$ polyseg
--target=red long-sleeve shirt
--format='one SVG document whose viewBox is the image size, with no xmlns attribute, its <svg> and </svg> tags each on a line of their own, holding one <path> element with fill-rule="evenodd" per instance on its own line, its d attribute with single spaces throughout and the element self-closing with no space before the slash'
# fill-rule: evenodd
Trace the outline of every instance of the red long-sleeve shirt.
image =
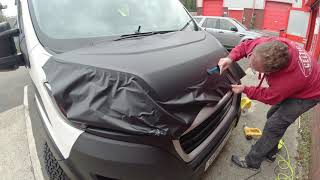
<svg viewBox="0 0 320 180">
<path fill-rule="evenodd" d="M 304 49 L 300 47 L 296 44 L 288 40 L 281 38 L 258 38 L 258 39 L 246 41 L 242 43 L 237 46 L 230 52 L 229 56 L 232 60 L 237 61 L 251 53 L 256 45 L 266 42 L 277 40 L 282 42 L 288 45 L 289 55 L 289 64 L 284 68 L 278 71 L 269 74 L 265 74 L 265 77 L 269 86 L 270 87 L 249 87 L 245 86 L 244 93 L 251 99 L 257 100 L 267 104 L 273 105 L 278 103 L 288 98 L 307 99 L 320 99 L 320 67 L 316 60 L 309 55 Z"/>
</svg>

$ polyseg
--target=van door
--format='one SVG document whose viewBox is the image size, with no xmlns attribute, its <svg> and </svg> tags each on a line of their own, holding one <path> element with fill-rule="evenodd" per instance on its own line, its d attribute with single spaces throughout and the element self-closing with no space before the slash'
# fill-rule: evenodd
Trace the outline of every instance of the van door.
<svg viewBox="0 0 320 180">
<path fill-rule="evenodd" d="M 218 32 L 221 37 L 223 37 L 224 45 L 228 48 L 232 48 L 237 45 L 240 41 L 242 37 L 239 33 L 238 31 L 233 31 L 232 29 L 238 30 L 236 26 L 228 20 L 226 19 L 220 19 L 220 24 L 219 28 L 220 28 L 219 32 Z"/>
<path fill-rule="evenodd" d="M 202 26 L 206 29 L 205 30 L 215 37 L 217 39 L 221 42 L 220 43 L 224 45 L 224 39 L 220 36 L 218 32 L 219 32 L 219 19 L 215 18 L 206 18 L 206 19 L 203 24 Z"/>
</svg>

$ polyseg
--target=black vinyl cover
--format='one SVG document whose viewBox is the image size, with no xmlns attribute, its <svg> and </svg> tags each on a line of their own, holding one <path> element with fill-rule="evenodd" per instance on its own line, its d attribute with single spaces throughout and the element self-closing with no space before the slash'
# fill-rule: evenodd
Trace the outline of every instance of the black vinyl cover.
<svg viewBox="0 0 320 180">
<path fill-rule="evenodd" d="M 56 56 L 52 56 L 43 67 L 51 88 L 51 92 L 57 103 L 70 121 L 84 124 L 90 127 L 139 135 L 168 136 L 175 138 L 180 137 L 190 126 L 200 110 L 208 104 L 215 105 L 230 89 L 230 82 L 226 77 L 216 74 L 209 76 L 205 70 L 210 66 L 217 64 L 217 58 L 210 64 L 215 53 L 219 57 L 225 56 L 225 52 L 219 43 L 212 39 L 206 40 L 201 33 L 189 35 L 189 40 L 184 38 L 185 44 L 177 34 L 166 37 L 171 38 L 170 42 L 175 45 L 175 52 L 167 43 L 168 48 L 161 47 L 163 37 L 154 36 L 136 40 L 127 40 L 126 50 L 110 49 L 121 45 L 101 45 L 82 49 Z M 189 55 L 179 52 L 192 48 L 192 44 L 204 49 L 197 54 L 193 53 L 189 59 L 184 57 L 174 62 L 174 56 L 184 56 Z M 143 44 L 149 45 L 153 42 L 152 51 L 146 51 Z M 120 63 L 123 56 L 130 60 Z M 211 48 L 219 49 L 215 51 L 207 47 L 211 42 Z M 136 59 L 137 64 L 129 64 Z M 196 69 L 190 73 L 190 68 Z M 177 80 L 178 76 L 184 79 Z M 124 63 L 125 67 L 119 68 Z M 137 47 L 137 41 L 141 46 Z M 149 59 L 151 55 L 153 60 Z"/>
</svg>

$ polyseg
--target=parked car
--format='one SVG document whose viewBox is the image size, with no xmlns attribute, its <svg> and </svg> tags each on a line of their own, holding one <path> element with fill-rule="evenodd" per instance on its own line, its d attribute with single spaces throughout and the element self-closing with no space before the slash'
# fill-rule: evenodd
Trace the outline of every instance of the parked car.
<svg viewBox="0 0 320 180">
<path fill-rule="evenodd" d="M 239 83 L 244 71 L 235 63 L 221 75 L 217 74 L 207 75 L 207 69 L 216 66 L 220 58 L 227 56 L 227 52 L 217 40 L 199 27 L 178 0 L 144 0 L 134 1 L 128 0 L 106 1 L 94 0 L 90 1 L 66 0 L 45 1 L 39 0 L 17 0 L 19 29 L 11 29 L 7 22 L 0 24 L 0 69 L 8 71 L 24 66 L 28 69 L 32 82 L 33 101 L 29 103 L 32 124 L 42 128 L 33 128 L 36 134 L 45 134 L 46 142 L 43 148 L 45 169 L 51 179 L 98 180 L 198 180 L 203 172 L 207 170 L 226 142 L 240 115 L 240 102 L 241 94 L 233 94 L 230 88 L 230 83 Z M 21 54 L 17 54 L 13 37 L 18 37 Z"/>
<path fill-rule="evenodd" d="M 204 29 L 215 37 L 229 50 L 231 49 L 240 43 L 246 40 L 254 39 L 260 37 L 264 36 L 266 35 L 260 33 L 248 30 L 246 27 L 235 19 L 229 17 L 207 16 L 194 16 L 194 18 L 200 26 L 204 28 Z"/>
</svg>

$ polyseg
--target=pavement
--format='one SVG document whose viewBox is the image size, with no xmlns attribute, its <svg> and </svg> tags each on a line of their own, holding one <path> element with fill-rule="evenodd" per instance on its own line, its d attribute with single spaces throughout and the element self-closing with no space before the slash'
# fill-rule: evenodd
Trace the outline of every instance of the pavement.
<svg viewBox="0 0 320 180">
<path fill-rule="evenodd" d="M 0 145 L 1 149 L 0 158 L 0 172 L 1 176 L 0 179 L 7 180 L 30 180 L 34 179 L 33 170 L 31 163 L 28 145 L 28 140 L 26 134 L 26 127 L 24 113 L 24 107 L 25 106 L 21 105 L 4 112 L 0 114 Z"/>
<path fill-rule="evenodd" d="M 12 72 L 0 72 L 0 144 L 1 149 L 0 158 L 0 179 L 7 180 L 34 180 L 34 172 L 32 164 L 30 157 L 29 144 L 27 133 L 25 113 L 25 107 L 23 103 L 24 99 L 24 86 L 28 84 L 29 81 L 28 74 L 25 68 L 21 68 L 16 71 Z"/>
<path fill-rule="evenodd" d="M 34 124 L 31 128 L 33 114 L 29 114 L 29 109 L 34 107 L 28 107 L 27 89 L 25 85 L 31 84 L 25 68 L 21 68 L 14 72 L 0 73 L 0 148 L 0 180 L 36 180 L 49 179 L 41 173 L 44 172 L 42 158 L 42 149 L 41 134 L 33 134 L 32 129 L 37 128 Z M 246 178 L 256 172 L 239 168 L 232 164 L 230 159 L 232 154 L 240 155 L 244 155 L 249 151 L 250 147 L 254 142 L 245 139 L 242 128 L 245 122 L 249 126 L 263 128 L 265 121 L 265 116 L 269 107 L 261 103 L 254 101 L 252 108 L 246 116 L 242 116 L 238 125 L 233 131 L 230 138 L 220 154 L 212 165 L 205 173 L 201 180 L 237 180 Z M 295 158 L 297 155 L 297 133 L 298 121 L 288 129 L 284 139 L 289 150 L 292 163 L 295 167 Z M 251 179 L 275 179 L 274 169 L 277 163 L 272 164 L 264 162 L 262 166 L 262 171 Z M 247 70 L 247 76 L 243 78 L 242 83 L 256 85 L 258 82 L 254 74 L 249 70 Z M 239 63 L 244 69 L 248 68 L 247 62 L 243 61 Z"/>
</svg>

